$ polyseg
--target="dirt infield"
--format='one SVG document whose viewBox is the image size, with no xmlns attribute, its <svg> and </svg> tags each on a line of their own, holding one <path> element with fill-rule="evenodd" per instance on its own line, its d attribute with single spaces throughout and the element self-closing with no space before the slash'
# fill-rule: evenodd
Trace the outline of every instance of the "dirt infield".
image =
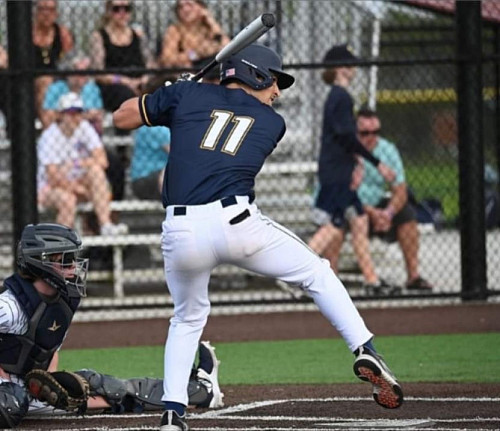
<svg viewBox="0 0 500 431">
<path fill-rule="evenodd" d="M 201 410 L 190 411 L 190 426 L 195 430 L 321 430 L 344 429 L 500 429 L 500 384 L 448 384 L 418 383 L 404 384 L 406 403 L 398 410 L 386 410 L 373 403 L 368 384 L 322 385 L 224 386 L 226 407 L 219 411 Z M 468 304 L 459 306 L 441 307 L 360 310 L 371 330 L 378 335 L 392 335 L 489 332 L 500 332 L 500 304 Z M 211 317 L 203 338 L 216 342 L 258 340 L 275 340 L 309 338 L 323 338 L 337 336 L 318 312 L 292 313 Z M 65 344 L 65 348 L 153 345 L 164 343 L 167 321 L 162 319 L 144 321 L 93 323 L 78 323 L 74 325 Z M 119 416 L 107 415 L 92 416 L 26 419 L 20 429 L 33 430 L 158 430 L 159 414 Z"/>
</svg>

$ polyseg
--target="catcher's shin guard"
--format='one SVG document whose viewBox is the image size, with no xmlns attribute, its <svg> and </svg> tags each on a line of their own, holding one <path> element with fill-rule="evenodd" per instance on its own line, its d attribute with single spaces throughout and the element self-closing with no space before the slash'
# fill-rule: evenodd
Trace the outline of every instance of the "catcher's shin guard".
<svg viewBox="0 0 500 431">
<path fill-rule="evenodd" d="M 29 399 L 26 390 L 21 386 L 11 382 L 4 382 L 0 384 L 0 428 L 13 428 L 19 424 L 28 412 L 29 404 Z"/>
<path fill-rule="evenodd" d="M 148 410 L 163 410 L 163 404 L 161 400 L 163 393 L 163 380 L 150 378 L 120 379 L 111 376 L 98 373 L 97 371 L 84 369 L 76 372 L 81 376 L 85 378 L 89 383 L 90 389 L 90 396 L 101 396 L 110 404 L 111 408 L 114 413 L 132 412 L 139 413 Z"/>
<path fill-rule="evenodd" d="M 144 411 L 163 410 L 164 406 L 162 399 L 163 393 L 163 380 L 150 378 L 119 379 L 112 376 L 101 374 L 93 370 L 82 370 L 75 372 L 84 378 L 89 382 L 90 392 L 90 396 L 101 396 L 110 404 L 111 410 L 115 413 L 132 412 L 139 413 Z M 204 379 L 200 379 L 196 377 L 196 370 L 193 371 L 188 387 L 189 404 L 199 407 L 209 407 L 214 396 L 209 383 Z"/>
<path fill-rule="evenodd" d="M 188 388 L 188 393 L 189 405 L 199 407 L 204 407 L 208 408 L 213 397 L 213 394 L 209 390 L 205 382 L 201 382 L 197 379 L 193 377 L 193 372 L 192 376 L 189 381 Z"/>
</svg>

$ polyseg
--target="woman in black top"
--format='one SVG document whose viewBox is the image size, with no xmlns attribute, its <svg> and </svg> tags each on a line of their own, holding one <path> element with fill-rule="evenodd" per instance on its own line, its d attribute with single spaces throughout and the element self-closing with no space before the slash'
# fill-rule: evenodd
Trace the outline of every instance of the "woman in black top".
<svg viewBox="0 0 500 431">
<path fill-rule="evenodd" d="M 92 34 L 92 53 L 93 67 L 97 69 L 121 69 L 119 72 L 96 76 L 96 80 L 101 89 L 105 111 L 115 111 L 125 99 L 139 95 L 141 86 L 147 82 L 149 78 L 136 70 L 155 67 L 153 58 L 149 50 L 146 38 L 142 31 L 134 28 L 130 25 L 133 7 L 131 2 L 124 0 L 106 0 L 106 8 L 101 27 Z"/>
</svg>

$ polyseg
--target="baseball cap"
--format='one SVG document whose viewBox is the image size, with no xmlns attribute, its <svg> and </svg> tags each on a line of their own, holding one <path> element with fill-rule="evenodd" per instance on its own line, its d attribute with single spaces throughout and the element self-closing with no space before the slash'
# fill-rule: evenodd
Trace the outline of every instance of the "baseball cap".
<svg viewBox="0 0 500 431">
<path fill-rule="evenodd" d="M 68 93 L 63 95 L 59 98 L 58 105 L 58 110 L 62 112 L 63 111 L 83 111 L 84 109 L 83 101 L 78 94 L 73 92 Z"/>
<path fill-rule="evenodd" d="M 335 62 L 347 62 L 358 61 L 359 57 L 355 56 L 352 52 L 351 48 L 346 44 L 342 44 L 340 45 L 336 45 L 331 48 L 327 52 L 324 57 L 323 61 L 324 63 Z"/>
</svg>

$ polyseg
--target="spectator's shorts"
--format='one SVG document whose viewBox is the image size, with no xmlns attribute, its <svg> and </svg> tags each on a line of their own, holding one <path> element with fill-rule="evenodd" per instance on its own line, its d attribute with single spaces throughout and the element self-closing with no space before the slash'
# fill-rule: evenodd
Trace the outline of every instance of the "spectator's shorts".
<svg viewBox="0 0 500 431">
<path fill-rule="evenodd" d="M 381 236 L 385 239 L 392 242 L 397 240 L 396 232 L 399 226 L 412 221 L 416 221 L 416 214 L 414 209 L 408 201 L 399 212 L 395 214 L 393 218 L 391 227 L 388 232 L 378 233 L 373 232 L 372 226 L 370 226 L 370 232 L 377 236 Z M 386 208 L 389 203 L 389 199 L 383 199 L 376 207 L 382 209 Z"/>
<path fill-rule="evenodd" d="M 318 194 L 313 212 L 313 219 L 314 223 L 321 226 L 330 222 L 337 227 L 343 227 L 346 220 L 354 216 L 360 215 L 364 213 L 362 204 L 355 190 L 351 190 L 349 184 L 328 184 L 321 186 Z"/>
<path fill-rule="evenodd" d="M 161 194 L 159 190 L 159 176 L 162 171 L 156 171 L 145 177 L 140 178 L 133 181 L 131 183 L 132 190 L 134 194 L 138 199 L 149 200 L 156 200 L 161 201 Z"/>
</svg>

